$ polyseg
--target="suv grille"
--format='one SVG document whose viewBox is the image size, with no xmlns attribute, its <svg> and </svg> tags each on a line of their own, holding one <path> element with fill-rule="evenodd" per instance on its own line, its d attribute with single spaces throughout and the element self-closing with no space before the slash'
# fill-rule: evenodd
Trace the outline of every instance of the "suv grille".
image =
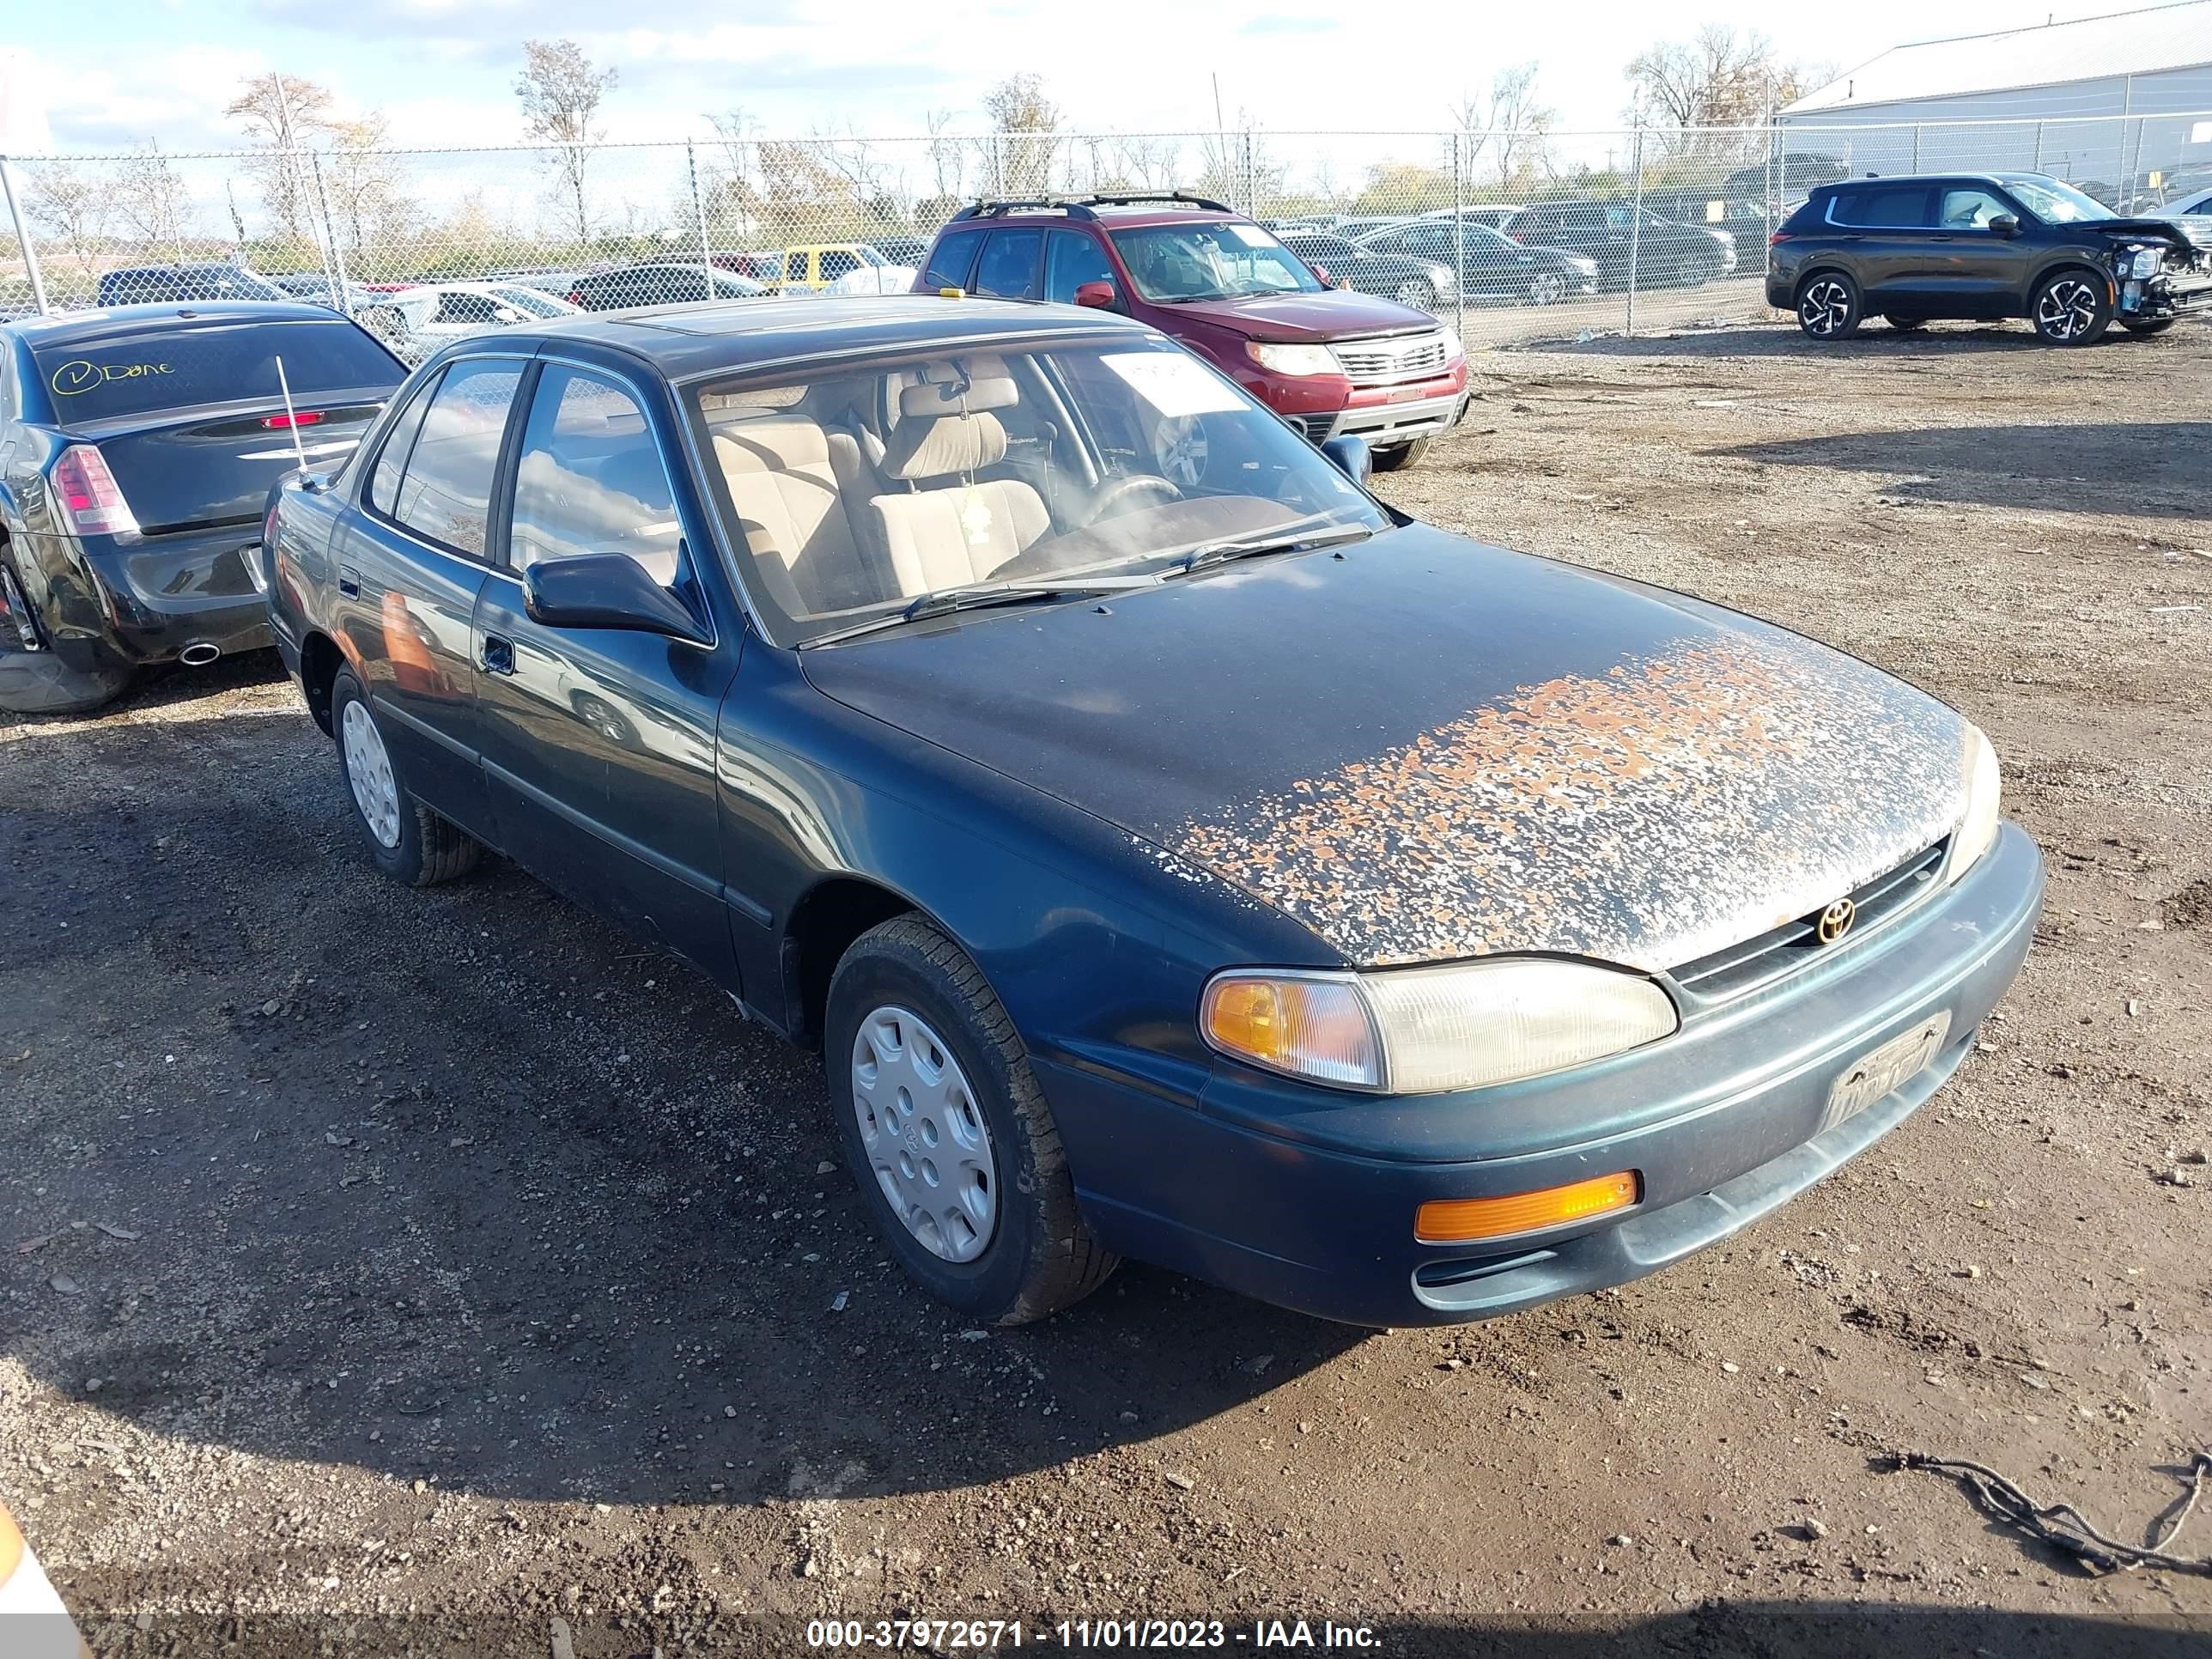
<svg viewBox="0 0 2212 1659">
<path fill-rule="evenodd" d="M 1430 331 L 1378 339 L 1364 339 L 1334 343 L 1331 348 L 1347 377 L 1357 386 L 1384 385 L 1440 374 L 1448 361 L 1442 331 Z"/>
<path fill-rule="evenodd" d="M 1672 978 L 1701 1002 L 1721 1002 L 1765 986 L 1816 961 L 1833 948 L 1820 945 L 1816 931 L 1820 912 L 1814 912 L 1766 933 L 1672 969 Z M 1856 912 L 1848 939 L 1855 940 L 1895 917 L 1933 891 L 1948 847 L 1948 836 L 1850 893 Z"/>
</svg>

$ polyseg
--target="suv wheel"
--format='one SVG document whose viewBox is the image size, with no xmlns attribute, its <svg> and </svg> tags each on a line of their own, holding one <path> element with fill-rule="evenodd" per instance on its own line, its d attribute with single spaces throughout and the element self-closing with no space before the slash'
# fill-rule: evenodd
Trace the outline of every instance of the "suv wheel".
<svg viewBox="0 0 2212 1659">
<path fill-rule="evenodd" d="M 1801 330 L 1810 338 L 1826 343 L 1846 339 L 1855 333 L 1862 319 L 1860 295 L 1856 283 L 1847 276 L 1838 271 L 1821 271 L 1807 281 L 1798 294 L 1796 313 Z"/>
<path fill-rule="evenodd" d="M 2071 347 L 2094 344 L 2106 333 L 2113 317 L 2109 288 L 2103 280 L 2085 270 L 2061 270 L 2045 281 L 2036 290 L 2029 314 L 2037 332 L 2046 343 Z"/>
<path fill-rule="evenodd" d="M 1565 297 L 1565 285 L 1564 278 L 1556 272 L 1544 272 L 1532 278 L 1527 295 L 1527 304 L 1540 307 L 1558 303 Z"/>
<path fill-rule="evenodd" d="M 1431 441 L 1430 438 L 1421 438 L 1385 448 L 1375 448 L 1370 454 L 1370 470 L 1379 472 L 1393 471 L 1404 469 L 1418 462 L 1426 453 Z"/>
<path fill-rule="evenodd" d="M 1435 311 L 1437 298 L 1434 288 L 1425 280 L 1410 279 L 1399 284 L 1395 296 L 1400 304 L 1428 312 Z"/>
<path fill-rule="evenodd" d="M 1907 331 L 1924 327 L 1927 319 L 1920 317 L 1885 314 L 1885 319 L 1891 328 L 1899 331 Z"/>
<path fill-rule="evenodd" d="M 427 886 L 461 875 L 477 865 L 482 845 L 443 817 L 413 799 L 385 743 L 383 733 L 352 670 L 340 669 L 331 689 L 331 709 L 341 770 L 373 861 L 380 871 L 412 886 Z"/>
<path fill-rule="evenodd" d="M 951 940 L 911 913 L 872 928 L 845 951 L 830 985 L 824 1027 L 824 1061 L 832 1106 L 848 1165 L 894 1256 L 929 1293 L 975 1317 L 1011 1326 L 1045 1317 L 1091 1293 L 1118 1263 L 1092 1237 L 1080 1212 L 1055 1124 L 1011 1019 L 978 969 Z"/>
</svg>

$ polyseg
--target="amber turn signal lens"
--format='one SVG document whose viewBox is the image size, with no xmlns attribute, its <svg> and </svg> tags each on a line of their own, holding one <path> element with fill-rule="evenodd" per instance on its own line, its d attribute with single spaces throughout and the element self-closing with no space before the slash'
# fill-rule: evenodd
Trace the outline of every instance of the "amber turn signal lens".
<svg viewBox="0 0 2212 1659">
<path fill-rule="evenodd" d="M 1420 1242 L 1452 1243 L 1501 1237 L 1546 1229 L 1634 1206 L 1641 1194 L 1639 1177 L 1634 1171 L 1621 1171 L 1563 1186 L 1499 1197 L 1431 1200 L 1418 1207 L 1414 1231 Z"/>
</svg>

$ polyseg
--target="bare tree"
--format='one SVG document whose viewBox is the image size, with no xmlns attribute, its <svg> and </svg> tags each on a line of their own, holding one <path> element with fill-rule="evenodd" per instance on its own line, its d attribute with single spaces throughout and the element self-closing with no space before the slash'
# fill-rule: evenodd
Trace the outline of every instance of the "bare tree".
<svg viewBox="0 0 2212 1659">
<path fill-rule="evenodd" d="M 929 136 L 927 153 L 933 168 L 937 198 L 943 201 L 957 201 L 963 193 L 967 161 L 965 145 L 951 133 L 955 113 L 948 108 L 925 112 L 924 123 Z"/>
<path fill-rule="evenodd" d="M 984 96 L 981 106 L 994 135 L 995 185 L 1002 193 L 1034 196 L 1046 193 L 1050 188 L 1054 163 L 1060 145 L 1060 110 L 1045 95 L 1041 77 L 1032 72 L 1013 74 L 993 87 Z"/>
<path fill-rule="evenodd" d="M 389 137 L 388 121 L 380 112 L 373 111 L 357 119 L 336 123 L 331 129 L 332 146 L 326 157 L 324 185 L 332 211 L 340 222 L 347 245 L 357 253 L 373 245 L 394 243 L 408 234 L 417 215 L 405 195 L 401 169 L 384 150 Z"/>
<path fill-rule="evenodd" d="M 259 153 L 246 166 L 259 182 L 264 204 L 276 229 L 293 240 L 311 240 L 313 210 L 303 151 L 327 137 L 332 126 L 332 94 L 327 88 L 301 77 L 272 72 L 247 78 L 223 112 L 238 122 Z"/>
<path fill-rule="evenodd" d="M 1537 91 L 1538 64 L 1531 62 L 1498 70 L 1486 91 L 1465 95 L 1450 110 L 1462 135 L 1464 161 L 1470 166 L 1486 152 L 1501 191 L 1541 169 L 1558 112 L 1542 101 Z"/>
<path fill-rule="evenodd" d="M 1808 84 L 1804 67 L 1784 61 L 1766 38 L 1754 31 L 1739 32 L 1731 26 L 1708 24 L 1691 41 L 1656 42 L 1633 58 L 1625 70 L 1632 94 L 1629 113 L 1636 124 L 1680 129 L 1749 125 L 1764 121 L 1777 108 L 1800 95 Z"/>
<path fill-rule="evenodd" d="M 109 206 L 107 185 L 67 163 L 51 163 L 28 169 L 26 210 L 33 222 L 46 229 L 67 248 L 82 270 L 89 274 L 94 268 L 97 245 L 104 237 Z"/>
<path fill-rule="evenodd" d="M 111 200 L 126 228 L 149 254 L 166 248 L 172 258 L 180 257 L 189 198 L 183 180 L 154 140 L 149 140 L 146 149 L 124 157 L 118 164 Z"/>
<path fill-rule="evenodd" d="M 589 240 L 591 226 L 586 193 L 586 165 L 591 154 L 605 141 L 605 129 L 595 124 L 604 95 L 618 83 L 616 67 L 598 68 L 573 40 L 563 39 L 553 41 L 525 41 L 526 64 L 513 85 L 521 104 L 529 136 L 546 143 L 559 167 L 564 201 L 573 210 L 575 236 L 580 242 Z"/>
</svg>

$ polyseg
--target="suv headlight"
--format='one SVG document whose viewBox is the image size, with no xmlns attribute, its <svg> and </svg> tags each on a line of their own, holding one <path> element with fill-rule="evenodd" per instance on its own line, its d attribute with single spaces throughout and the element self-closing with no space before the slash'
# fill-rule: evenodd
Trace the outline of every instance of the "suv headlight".
<svg viewBox="0 0 2212 1659">
<path fill-rule="evenodd" d="M 1346 1089 L 1407 1094 L 1469 1089 L 1562 1070 L 1635 1048 L 1673 1033 L 1680 1024 L 1673 1002 L 1655 981 L 1640 975 L 1576 962 L 1531 957 L 1478 960 L 1437 967 L 1374 972 L 1231 969 L 1214 975 L 1202 994 L 1199 1024 L 1206 1041 L 1221 1053 L 1284 1075 Z"/>
<path fill-rule="evenodd" d="M 2123 275 L 2136 279 L 2148 279 L 2159 275 L 2164 264 L 2165 249 L 2156 246 L 2146 246 L 2133 250 L 2123 258 Z"/>
<path fill-rule="evenodd" d="M 1457 276 L 1449 265 L 1431 263 L 1428 267 L 1431 286 L 1439 295 L 1456 291 Z"/>
<path fill-rule="evenodd" d="M 1467 354 L 1463 341 L 1455 330 L 1447 325 L 1440 330 L 1447 362 L 1465 357 Z"/>
<path fill-rule="evenodd" d="M 1248 356 L 1259 366 L 1282 374 L 1297 376 L 1337 374 L 1342 372 L 1334 355 L 1326 345 L 1277 343 L 1248 341 L 1245 348 Z"/>
<path fill-rule="evenodd" d="M 1967 805 L 1947 858 L 1943 880 L 1948 884 L 1961 878 L 1993 843 L 1998 831 L 2001 786 L 1999 765 L 1991 744 L 1978 726 L 1966 727 L 1962 758 L 1968 781 Z"/>
</svg>

